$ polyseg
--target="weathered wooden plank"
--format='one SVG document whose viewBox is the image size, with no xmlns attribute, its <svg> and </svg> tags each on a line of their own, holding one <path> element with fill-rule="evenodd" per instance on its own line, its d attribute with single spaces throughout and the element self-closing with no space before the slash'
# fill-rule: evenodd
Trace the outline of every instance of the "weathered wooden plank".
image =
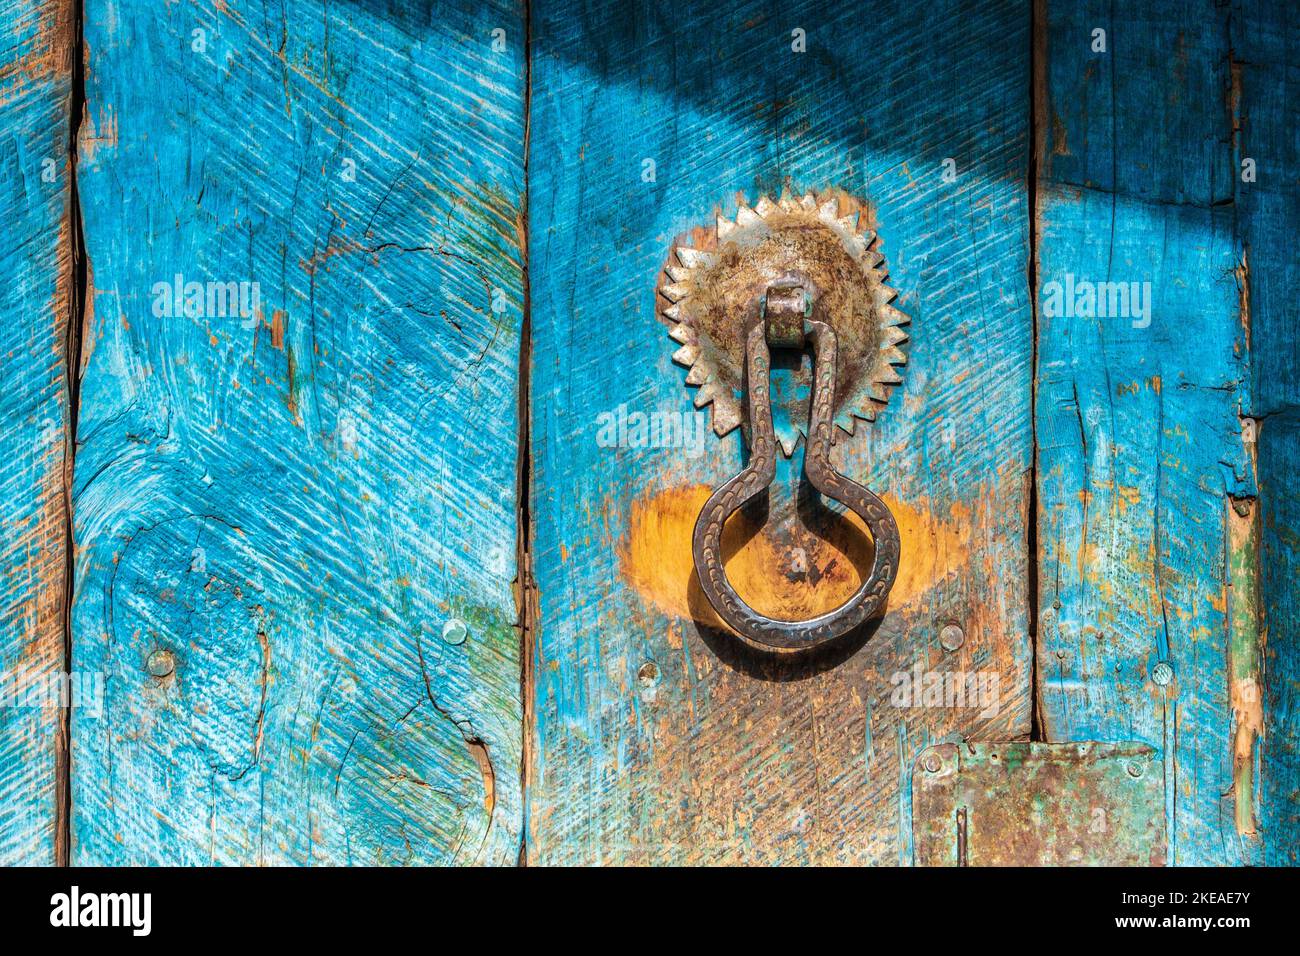
<svg viewBox="0 0 1300 956">
<path fill-rule="evenodd" d="M 540 606 L 533 657 L 528 854 L 531 862 L 912 862 L 909 768 L 926 745 L 953 736 L 1012 737 L 1029 733 L 1028 537 L 1031 322 L 1026 290 L 1029 18 L 1020 4 L 944 2 L 864 14 L 860 3 L 736 3 L 670 11 L 651 4 L 597 4 L 577 16 L 564 4 L 542 0 L 533 7 L 530 260 L 534 334 L 532 408 L 534 554 Z M 695 413 L 656 304 L 655 287 L 674 238 L 785 185 L 865 198 L 904 311 L 912 316 L 909 369 L 878 424 L 838 447 L 841 469 L 886 495 L 902 527 L 902 567 L 883 623 L 830 655 L 795 664 L 773 662 L 739 650 L 702 601 L 690 559 L 691 528 L 709 489 L 740 469 L 739 434 L 718 441 Z M 799 516 L 816 530 L 791 529 L 799 453 L 778 474 L 767 531 L 743 518 L 733 523 L 739 548 L 727 564 L 742 593 L 773 615 L 794 617 L 834 607 L 856 587 L 866 548 L 860 532 L 805 501 Z M 907 706 L 912 675 L 961 672 L 997 679 L 996 707 Z M 629 415 L 663 413 L 687 430 L 647 442 L 617 424 Z M 965 642 L 946 652 L 938 634 L 949 620 L 963 625 Z"/>
<path fill-rule="evenodd" d="M 514 608 L 518 351 L 522 296 L 521 213 L 524 113 L 524 19 L 520 4 L 321 2 L 187 4 L 94 0 L 87 4 L 88 110 L 81 141 L 82 197 L 95 296 L 74 488 L 78 557 L 74 661 L 107 677 L 104 719 L 74 718 L 73 861 L 81 863 L 514 863 L 522 831 L 520 670 Z M 218 283 L 244 283 L 239 310 L 222 304 Z"/>
<path fill-rule="evenodd" d="M 1250 695 L 1259 685 L 1242 684 L 1238 693 L 1247 720 L 1237 720 L 1238 732 L 1251 730 L 1252 716 L 1262 724 L 1262 736 L 1243 732 L 1237 755 L 1245 773 L 1257 772 L 1258 822 L 1263 834 L 1265 861 L 1273 865 L 1300 865 L 1300 643 L 1300 495 L 1296 491 L 1296 475 L 1300 473 L 1300 311 L 1295 294 L 1300 274 L 1294 247 L 1296 223 L 1300 221 L 1300 185 L 1294 172 L 1300 164 L 1300 19 L 1289 5 L 1237 1 L 1230 10 L 1231 71 L 1234 138 L 1236 231 L 1243 259 L 1239 274 L 1243 320 L 1252 362 L 1250 419 L 1258 424 L 1254 432 L 1259 501 L 1251 513 L 1257 536 L 1259 605 L 1265 632 L 1257 662 L 1262 670 L 1263 697 Z"/>
<path fill-rule="evenodd" d="M 1253 796 L 1234 788 L 1234 740 L 1242 715 L 1231 690 L 1230 670 L 1249 667 L 1259 636 L 1248 588 L 1253 565 L 1251 519 L 1240 512 L 1257 492 L 1241 419 L 1249 404 L 1250 343 L 1239 313 L 1230 65 L 1227 10 L 1208 2 L 1111 5 L 1048 2 L 1043 17 L 1045 61 L 1038 185 L 1039 379 L 1037 411 L 1040 510 L 1038 686 L 1041 724 L 1047 740 L 1141 740 L 1163 750 L 1171 864 L 1243 863 L 1259 859 L 1259 835 L 1239 824 Z"/>
<path fill-rule="evenodd" d="M 73 5 L 65 0 L 3 0 L 0 4 L 0 163 L 6 171 L 0 191 L 0 216 L 9 237 L 0 252 L 0 354 L 4 367 L 4 387 L 0 392 L 0 502 L 0 697 L 0 865 L 51 864 L 58 860 L 58 782 L 66 756 L 57 683 L 65 665 L 65 605 L 67 598 L 69 423 L 68 329 L 73 307 L 73 248 L 70 206 L 72 171 L 69 152 L 72 62 L 74 43 Z"/>
</svg>

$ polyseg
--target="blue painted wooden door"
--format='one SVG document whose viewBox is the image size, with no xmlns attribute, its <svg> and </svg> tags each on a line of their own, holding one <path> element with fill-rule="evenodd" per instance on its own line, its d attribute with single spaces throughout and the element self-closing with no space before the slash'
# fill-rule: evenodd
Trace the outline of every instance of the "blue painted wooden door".
<svg viewBox="0 0 1300 956">
<path fill-rule="evenodd" d="M 913 799 L 916 761 L 948 742 L 1134 743 L 1157 754 L 1161 858 L 1175 864 L 1295 863 L 1300 839 L 1300 657 L 1296 263 L 1289 242 L 1299 217 L 1295 21 L 1286 9 L 1256 1 L 1113 4 L 951 0 L 870 8 L 838 0 L 725 0 L 709 4 L 316 0 L 190 4 L 0 0 L 0 143 L 9 159 L 0 205 L 14 237 L 4 253 L 4 503 L 0 863 L 146 864 L 889 863 L 928 861 Z M 837 467 L 882 495 L 898 522 L 903 553 L 886 612 L 833 655 L 774 659 L 736 642 L 703 596 L 693 570 L 690 534 L 703 501 L 746 460 L 740 431 L 717 437 L 703 374 L 683 367 L 664 290 L 675 244 L 703 244 L 768 201 L 807 196 L 874 234 L 908 331 L 900 384 L 834 451 Z M 767 515 L 728 526 L 727 570 L 754 607 L 786 619 L 828 611 L 854 590 L 871 556 L 861 525 L 806 497 L 799 447 L 779 460 Z M 976 675 L 993 696 L 956 704 L 903 693 L 932 675 Z M 780 379 L 799 395 L 808 365 Z"/>
</svg>

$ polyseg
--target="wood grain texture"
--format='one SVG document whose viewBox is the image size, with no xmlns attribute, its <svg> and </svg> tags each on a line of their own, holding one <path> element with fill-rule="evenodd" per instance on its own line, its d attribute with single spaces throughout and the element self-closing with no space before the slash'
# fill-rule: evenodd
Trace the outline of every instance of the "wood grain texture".
<svg viewBox="0 0 1300 956">
<path fill-rule="evenodd" d="M 72 4 L 63 0 L 5 0 L 0 3 L 0 163 L 6 171 L 0 190 L 0 216 L 9 237 L 0 251 L 0 354 L 4 367 L 4 387 L 0 392 L 0 617 L 0 797 L 0 866 L 55 863 L 58 772 L 66 754 L 58 706 L 38 706 L 36 695 L 63 671 L 65 663 L 65 605 L 67 598 L 68 482 L 70 467 L 67 347 L 72 302 L 71 169 L 69 149 L 73 36 Z"/>
<path fill-rule="evenodd" d="M 1229 11 L 1212 3 L 1047 3 L 1038 222 L 1039 350 L 1037 420 L 1040 510 L 1038 687 L 1041 725 L 1047 740 L 1140 740 L 1163 751 L 1171 864 L 1239 864 L 1260 860 L 1260 834 L 1238 824 L 1255 795 L 1234 787 L 1234 745 L 1243 716 L 1229 673 L 1258 644 L 1257 609 L 1240 591 L 1254 560 L 1247 512 L 1257 493 L 1251 453 L 1243 439 L 1242 417 L 1249 410 L 1252 343 L 1241 315 L 1229 33 Z M 1053 307 L 1049 284 L 1136 282 L 1150 309 L 1094 311 Z M 1093 51 L 1094 29 L 1106 30 L 1106 52 Z"/>
<path fill-rule="evenodd" d="M 103 719 L 74 714 L 72 857 L 75 863 L 513 863 L 522 833 L 519 654 L 514 601 L 518 348 L 523 301 L 520 211 L 523 187 L 524 27 L 519 4 L 395 4 L 373 0 L 154 4 L 143 0 L 88 0 L 88 110 L 80 144 L 82 199 L 94 293 L 75 485 L 77 560 L 74 661 L 108 680 Z M 259 283 L 249 315 L 224 313 L 212 290 L 168 315 L 166 285 L 182 282 Z"/>
<path fill-rule="evenodd" d="M 1300 642 L 1300 496 L 1295 488 L 1300 468 L 1300 312 L 1295 293 L 1300 277 L 1295 248 L 1296 225 L 1300 218 L 1300 84 L 1300 18 L 1291 6 L 1237 1 L 1230 10 L 1234 158 L 1238 169 L 1246 158 L 1255 161 L 1255 181 L 1246 182 L 1238 175 L 1235 194 L 1236 230 L 1243 258 L 1241 310 L 1250 343 L 1252 395 L 1248 414 L 1258 422 L 1255 448 L 1259 489 L 1258 509 L 1252 514 L 1258 528 L 1259 599 L 1264 631 L 1261 656 L 1263 696 L 1259 703 L 1264 735 L 1249 757 L 1258 765 L 1259 813 L 1266 862 L 1272 865 L 1300 865 Z"/>
<path fill-rule="evenodd" d="M 1021 4 L 948 2 L 866 12 L 858 3 L 738 3 L 671 9 L 650 4 L 590 4 L 578 15 L 566 4 L 542 0 L 533 6 L 530 264 L 533 312 L 532 485 L 539 615 L 533 658 L 528 859 L 538 863 L 693 863 L 912 862 L 909 773 L 916 754 L 939 739 L 1028 735 L 1030 650 L 1026 624 L 1031 324 L 1026 282 L 1029 18 Z M 912 316 L 909 367 L 879 422 L 836 448 L 840 470 L 885 495 L 901 526 L 903 561 L 884 621 L 816 660 L 781 664 L 740 651 L 701 600 L 690 557 L 691 527 L 710 489 L 740 470 L 739 433 L 718 441 L 695 414 L 654 294 L 673 239 L 786 185 L 864 198 L 904 310 Z M 728 570 L 744 598 L 769 613 L 797 616 L 835 606 L 856 587 L 868 548 L 858 527 L 799 490 L 799 453 L 779 470 L 766 519 L 751 514 L 729 524 Z M 975 707 L 905 706 L 893 678 L 920 672 L 987 674 L 999 681 L 996 713 Z M 662 412 L 703 439 L 645 441 L 616 422 Z M 961 622 L 967 639 L 956 653 L 941 648 L 938 632 L 949 620 Z M 807 52 L 792 52 L 794 28 L 806 32 Z M 942 179 L 948 157 L 955 159 L 956 181 Z"/>
</svg>

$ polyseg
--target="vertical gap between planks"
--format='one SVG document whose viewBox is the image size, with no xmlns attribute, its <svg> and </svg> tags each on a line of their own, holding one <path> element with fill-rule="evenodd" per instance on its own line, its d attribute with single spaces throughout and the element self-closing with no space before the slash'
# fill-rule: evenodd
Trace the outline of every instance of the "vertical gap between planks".
<svg viewBox="0 0 1300 956">
<path fill-rule="evenodd" d="M 1250 248 L 1241 228 L 1237 171 L 1242 161 L 1242 64 L 1233 47 L 1233 10 L 1229 7 L 1225 19 L 1229 80 L 1226 99 L 1233 167 L 1232 229 L 1239 260 L 1235 275 L 1238 285 L 1238 316 L 1242 331 L 1240 373 L 1247 386 L 1244 400 L 1238 399 L 1238 417 L 1243 429 L 1243 448 L 1249 466 L 1250 496 L 1229 495 L 1226 508 L 1227 600 L 1228 693 L 1232 716 L 1233 794 L 1235 831 L 1238 837 L 1255 843 L 1259 838 L 1260 808 L 1259 799 L 1263 783 L 1260 756 L 1265 729 L 1263 691 L 1266 671 L 1262 639 L 1267 632 L 1262 620 L 1260 581 L 1263 497 L 1258 479 L 1252 340 Z"/>
<path fill-rule="evenodd" d="M 71 0 L 68 26 L 70 67 L 68 162 L 69 178 L 68 207 L 70 255 L 68 267 L 70 271 L 66 337 L 64 345 L 68 410 L 63 485 L 65 512 L 65 565 L 63 577 L 63 671 L 71 675 L 73 646 L 71 620 L 76 552 L 73 528 L 72 492 L 73 470 L 77 444 L 84 319 L 87 313 L 88 271 L 83 237 L 77 175 L 78 141 L 85 105 L 84 31 L 84 0 Z M 55 743 L 55 863 L 60 866 L 69 866 L 71 847 L 71 697 L 60 708 Z"/>
<path fill-rule="evenodd" d="M 960 806 L 956 811 L 955 817 L 956 821 L 957 863 L 958 867 L 968 867 L 968 849 L 967 810 L 966 806 Z"/>
<path fill-rule="evenodd" d="M 533 648 L 537 614 L 536 593 L 532 568 L 531 461 L 531 383 L 532 337 L 529 263 L 529 167 L 532 91 L 532 51 L 531 0 L 523 0 L 524 22 L 524 98 L 523 177 L 518 226 L 521 265 L 522 311 L 518 365 L 517 510 L 516 545 L 517 549 L 516 586 L 515 591 L 520 639 L 520 684 L 523 712 L 521 758 L 521 797 L 523 821 L 518 860 L 518 866 L 528 866 L 528 852 L 531 748 L 535 718 L 533 702 Z"/>
<path fill-rule="evenodd" d="M 1029 228 L 1027 266 L 1027 282 L 1030 301 L 1031 327 L 1030 421 L 1032 442 L 1029 478 L 1027 529 L 1028 581 L 1028 625 L 1031 653 L 1030 671 L 1031 741 L 1045 741 L 1039 693 L 1038 664 L 1040 646 L 1039 581 L 1039 502 L 1038 381 L 1039 371 L 1038 250 L 1039 234 L 1038 181 L 1041 159 L 1044 155 L 1046 119 L 1046 0 L 1032 0 L 1030 7 L 1030 84 L 1029 149 L 1026 186 Z"/>
</svg>

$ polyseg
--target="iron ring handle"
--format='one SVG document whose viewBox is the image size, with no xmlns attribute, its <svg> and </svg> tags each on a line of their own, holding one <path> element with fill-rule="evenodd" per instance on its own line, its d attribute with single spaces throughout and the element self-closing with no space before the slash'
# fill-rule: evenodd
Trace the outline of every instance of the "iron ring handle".
<svg viewBox="0 0 1300 956">
<path fill-rule="evenodd" d="M 745 347 L 751 454 L 748 466 L 714 491 L 701 510 L 693 531 L 693 561 L 703 593 L 720 618 L 742 636 L 767 647 L 782 650 L 808 649 L 832 641 L 864 623 L 883 605 L 897 575 L 900 546 L 897 524 L 885 503 L 867 488 L 836 471 L 830 459 L 837 347 L 836 335 L 826 322 L 804 321 L 804 329 L 814 348 L 814 379 L 804 469 L 812 485 L 824 496 L 840 501 L 864 520 L 872 536 L 875 550 L 871 571 L 851 598 L 835 610 L 803 621 L 780 621 L 758 613 L 739 596 L 727 578 L 721 551 L 722 530 L 729 517 L 769 486 L 775 475 L 775 440 L 769 390 L 770 353 L 765 322 L 756 323 L 747 336 Z"/>
</svg>

